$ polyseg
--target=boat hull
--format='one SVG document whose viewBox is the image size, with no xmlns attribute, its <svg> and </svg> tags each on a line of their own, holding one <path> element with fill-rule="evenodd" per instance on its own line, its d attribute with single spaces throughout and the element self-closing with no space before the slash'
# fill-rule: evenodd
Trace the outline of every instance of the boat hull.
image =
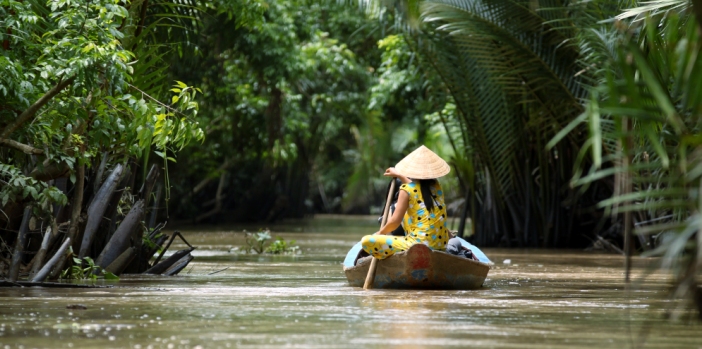
<svg viewBox="0 0 702 349">
<path fill-rule="evenodd" d="M 406 251 L 400 252 L 383 260 L 378 260 L 373 288 L 402 289 L 442 289 L 471 290 L 481 288 L 492 265 L 439 251 L 434 251 L 422 244 L 416 244 Z M 344 271 L 351 286 L 362 287 L 369 269 L 372 257 L 365 257 L 357 260 L 354 266 L 349 267 L 345 266 Z"/>
</svg>

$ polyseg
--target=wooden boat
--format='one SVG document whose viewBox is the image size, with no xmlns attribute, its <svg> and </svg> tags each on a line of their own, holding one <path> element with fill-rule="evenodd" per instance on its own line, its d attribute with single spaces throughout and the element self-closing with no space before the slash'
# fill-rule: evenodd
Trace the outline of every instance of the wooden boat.
<svg viewBox="0 0 702 349">
<path fill-rule="evenodd" d="M 410 249 L 396 254 L 378 262 L 373 288 L 396 289 L 444 289 L 471 290 L 481 288 L 493 264 L 478 248 L 461 239 L 463 246 L 469 247 L 480 261 L 472 260 L 440 251 L 435 251 L 422 244 L 413 245 Z M 343 269 L 351 286 L 362 287 L 366 278 L 372 257 L 368 256 L 359 258 L 364 253 L 359 242 L 348 253 L 345 260 Z"/>
</svg>

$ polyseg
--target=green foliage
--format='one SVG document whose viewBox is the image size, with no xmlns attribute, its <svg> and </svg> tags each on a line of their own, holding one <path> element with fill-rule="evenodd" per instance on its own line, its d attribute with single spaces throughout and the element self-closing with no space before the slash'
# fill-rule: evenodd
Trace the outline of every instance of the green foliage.
<svg viewBox="0 0 702 349">
<path fill-rule="evenodd" d="M 255 233 L 252 233 L 244 231 L 246 245 L 241 249 L 247 254 L 255 252 L 257 254 L 267 253 L 270 254 L 281 254 L 292 255 L 301 253 L 299 247 L 295 245 L 295 240 L 290 241 L 286 241 L 281 237 L 277 237 L 273 242 L 269 243 L 267 242 L 272 238 L 269 230 L 265 229 Z"/>
<path fill-rule="evenodd" d="M 556 3 L 549 1 L 503 0 L 492 1 L 473 0 L 376 1 L 366 0 L 360 2 L 369 12 L 379 16 L 389 9 L 410 29 L 404 33 L 423 67 L 433 69 L 450 95 L 443 108 L 426 116 L 441 122 L 456 154 L 452 161 L 471 200 L 478 244 L 502 242 L 546 246 L 564 246 L 564 239 L 570 241 L 579 224 L 583 234 L 597 235 L 617 230 L 604 228 L 625 214 L 625 225 L 634 220 L 643 250 L 658 241 L 659 247 L 646 254 L 661 256 L 662 266 L 676 274 L 674 296 L 693 301 L 702 315 L 699 283 L 702 255 L 701 219 L 702 203 L 702 138 L 700 129 L 702 112 L 700 24 L 691 13 L 702 13 L 695 2 L 672 0 L 639 2 L 593 1 Z M 409 80 L 400 72 L 393 80 L 380 82 L 389 90 Z M 380 42 L 385 47 L 397 46 L 395 36 Z M 381 94 L 374 94 L 375 100 L 390 100 Z"/>
<path fill-rule="evenodd" d="M 410 93 L 421 88 L 422 79 L 419 73 L 419 66 L 410 63 L 414 55 L 405 41 L 405 38 L 401 35 L 391 35 L 384 38 L 378 42 L 378 47 L 383 50 L 380 67 L 378 69 L 379 77 L 378 81 L 371 89 L 371 94 L 368 108 L 372 110 L 384 107 L 391 106 L 399 110 L 404 110 L 411 111 L 403 104 L 411 101 L 404 98 Z"/>
<path fill-rule="evenodd" d="M 698 286 L 702 240 L 699 233 L 702 190 L 700 119 L 702 104 L 700 45 L 702 26 L 691 13 L 700 11 L 694 2 L 671 0 L 644 2 L 597 1 L 556 3 L 549 1 L 500 0 L 496 1 L 428 0 L 420 1 L 360 1 L 371 13 L 380 14 L 384 8 L 393 11 L 413 29 L 405 32 L 423 64 L 434 69 L 453 98 L 441 111 L 428 117 L 440 119 L 456 153 L 453 163 L 470 194 L 479 245 L 488 242 L 480 236 L 503 236 L 502 241 L 544 246 L 559 245 L 559 237 L 570 240 L 573 225 L 564 222 L 600 221 L 582 233 L 601 234 L 612 213 L 616 218 L 622 212 L 636 221 L 637 232 L 643 236 L 658 234 L 670 237 L 648 254 L 662 256 L 662 266 L 677 273 L 675 295 L 694 300 L 702 315 Z M 583 207 L 607 211 L 584 218 Z M 391 36 L 384 45 L 396 43 Z M 483 211 L 476 216 L 475 205 Z"/>
<path fill-rule="evenodd" d="M 3 184 L 0 188 L 0 207 L 4 206 L 9 202 L 21 201 L 25 200 L 38 202 L 39 206 L 43 206 L 48 203 L 62 205 L 67 204 L 67 198 L 62 192 L 55 187 L 50 186 L 45 183 L 23 175 L 20 170 L 11 165 L 0 163 L 0 182 Z"/>
<path fill-rule="evenodd" d="M 271 239 L 270 230 L 261 230 L 256 233 L 245 232 L 245 241 L 247 245 L 242 248 L 247 254 L 253 252 L 260 254 L 265 251 L 265 245 L 267 241 Z"/>
<path fill-rule="evenodd" d="M 151 235 L 154 229 L 155 228 L 149 229 L 142 223 L 142 229 L 146 232 L 142 237 L 142 242 L 143 246 L 144 246 L 150 250 L 154 250 L 156 254 L 161 254 L 163 246 L 157 246 L 155 241 L 164 235 L 162 232 L 157 232 L 152 238 Z"/>
<path fill-rule="evenodd" d="M 661 267 L 676 274 L 673 297 L 693 301 L 702 315 L 702 304 L 699 299 L 698 277 L 700 269 L 702 239 L 699 230 L 702 219 L 699 213 L 702 209 L 702 139 L 700 126 L 702 119 L 702 93 L 699 82 L 702 77 L 700 26 L 694 17 L 665 8 L 666 3 L 657 3 L 664 8 L 645 6 L 624 11 L 623 18 L 639 14 L 646 19 L 622 24 L 615 33 L 616 49 L 602 82 L 593 89 L 585 117 L 573 123 L 587 123 L 590 138 L 582 150 L 589 152 L 593 160 L 591 166 L 581 165 L 571 185 L 586 186 L 606 178 L 615 177 L 615 194 L 598 204 L 614 215 L 623 213 L 631 216 L 636 221 L 635 232 L 645 241 L 657 241 L 657 247 L 651 250 L 647 243 L 640 247 L 650 250 L 644 255 L 661 257 Z M 672 316 L 680 316 L 677 309 Z"/>
<path fill-rule="evenodd" d="M 78 164 L 92 164 L 97 154 L 109 153 L 111 162 L 122 162 L 127 158 L 142 158 L 146 164 L 152 150 L 166 161 L 175 161 L 175 154 L 192 140 L 203 141 L 204 134 L 196 120 L 198 107 L 196 100 L 201 90 L 178 81 L 169 92 L 167 66 L 159 45 L 150 40 L 168 28 L 167 24 L 153 25 L 147 21 L 145 27 L 136 28 L 136 24 L 142 21 L 140 8 L 148 3 L 127 4 L 110 0 L 54 0 L 44 4 L 37 1 L 4 1 L 0 7 L 0 42 L 7 46 L 0 57 L 3 72 L 0 77 L 0 136 L 22 145 L 41 145 L 35 152 L 39 160 L 20 155 L 18 151 L 0 151 L 0 162 L 17 169 L 24 168 L 33 174 L 20 176 L 20 172 L 4 169 L 2 175 L 9 185 L 2 188 L 3 204 L 25 198 L 40 202 L 46 198 L 65 205 L 65 198 L 55 190 L 44 193 L 45 185 L 29 181 L 28 177 L 45 180 L 62 176 Z M 157 1 L 150 9 L 168 10 L 167 2 Z M 53 166 L 62 170 L 37 175 Z M 198 13 L 194 6 L 187 11 Z M 178 21 L 192 17 L 180 16 Z M 181 9 L 174 5 L 169 10 Z M 33 112 L 32 105 L 39 106 Z"/>
<path fill-rule="evenodd" d="M 203 69 L 193 70 L 190 62 L 177 62 L 174 69 L 183 79 L 201 87 L 204 94 L 198 120 L 205 128 L 207 139 L 203 144 L 189 148 L 176 166 L 179 175 L 173 182 L 183 205 L 177 208 L 179 214 L 197 217 L 203 208 L 192 204 L 190 187 L 197 182 L 209 183 L 195 198 L 213 197 L 223 173 L 228 198 L 222 210 L 231 210 L 237 207 L 237 219 L 275 219 L 280 215 L 301 217 L 312 209 L 339 211 L 353 157 L 343 154 L 356 144 L 350 129 L 365 119 L 368 90 L 373 81 L 373 72 L 379 53 L 375 45 L 380 33 L 371 27 L 362 27 L 367 23 L 364 15 L 357 10 L 334 3 L 322 3 L 314 1 L 269 2 L 264 12 L 265 20 L 241 25 L 237 30 L 221 30 L 238 26 L 237 17 L 228 12 L 213 12 L 203 21 L 204 31 L 212 34 L 201 38 L 197 45 L 202 49 L 203 56 L 194 58 Z M 235 198 L 252 198 L 244 205 Z M 320 192 L 327 195 L 322 203 Z"/>
<path fill-rule="evenodd" d="M 272 254 L 298 254 L 301 252 L 299 246 L 295 246 L 295 240 L 290 240 L 292 241 L 287 242 L 281 237 L 277 237 L 275 241 L 274 241 L 266 248 L 265 252 Z"/>
<path fill-rule="evenodd" d="M 192 140 L 203 141 L 204 133 L 193 119 L 197 114 L 198 104 L 194 101 L 197 94 L 200 90 L 178 81 L 170 91 L 173 92 L 169 106 L 154 99 L 151 103 L 143 103 L 139 106 L 141 114 L 135 119 L 133 126 L 137 130 L 138 146 L 137 151 L 140 155 L 142 150 L 148 150 L 153 145 L 157 150 L 156 154 L 167 160 L 174 161 L 176 160 L 165 155 L 166 150 L 179 151 Z M 129 104 L 140 103 L 131 100 Z"/>
<path fill-rule="evenodd" d="M 122 22 L 127 16 L 126 8 L 110 0 L 75 1 L 57 0 L 48 2 L 46 7 L 34 1 L 5 1 L 0 12 L 0 27 L 9 29 L 9 32 L 0 33 L 0 41 L 8 39 L 11 50 L 6 50 L 0 58 L 4 73 L 0 77 L 0 91 L 12 108 L 26 108 L 58 80 L 79 76 L 84 87 L 90 89 L 104 79 L 118 86 L 123 84 L 129 70 L 128 63 L 133 55 L 119 44 L 122 35 L 118 29 Z M 76 101 L 66 102 L 75 106 Z"/>
<path fill-rule="evenodd" d="M 557 235 L 570 230 L 557 225 L 576 218 L 577 210 L 563 210 L 565 201 L 573 200 L 577 194 L 560 184 L 568 181 L 572 158 L 568 155 L 579 150 L 580 138 L 575 134 L 551 151 L 544 150 L 545 141 L 583 111 L 581 100 L 588 93 L 584 86 L 586 75 L 579 64 L 580 48 L 575 44 L 579 26 L 584 23 L 597 23 L 598 19 L 581 9 L 587 5 L 574 6 L 580 12 L 546 1 L 462 1 L 426 0 L 422 1 L 362 2 L 369 9 L 385 6 L 409 24 L 402 35 L 404 40 L 391 36 L 380 42 L 386 50 L 378 86 L 373 101 L 393 101 L 378 92 L 403 89 L 421 91 L 425 96 L 414 109 L 423 111 L 423 124 L 414 125 L 415 129 L 439 127 L 443 129 L 443 140 L 463 188 L 469 191 L 473 222 L 477 223 L 477 242 L 484 245 L 502 242 L 546 246 L 561 244 Z M 394 140 L 403 139 L 401 130 L 392 135 Z M 391 54 L 406 45 L 405 54 Z M 416 138 L 423 139 L 421 132 Z"/>
<path fill-rule="evenodd" d="M 439 119 L 430 117 L 444 108 L 452 99 L 442 90 L 440 78 L 431 70 L 421 66 L 417 53 L 413 51 L 408 41 L 410 34 L 392 34 L 378 41 L 377 45 L 381 52 L 380 63 L 376 71 L 377 76 L 370 90 L 370 95 L 366 103 L 368 114 L 359 125 L 351 129 L 356 142 L 356 147 L 347 151 L 347 156 L 354 158 L 354 171 L 348 182 L 344 204 L 348 208 L 365 204 L 369 193 L 384 191 L 388 179 L 379 176 L 387 167 L 401 159 L 406 154 L 423 144 L 429 147 L 445 158 L 451 158 L 454 150 L 447 146 L 449 140 L 444 133 Z M 451 194 L 454 188 L 449 185 L 444 187 Z"/>
<path fill-rule="evenodd" d="M 95 264 L 92 258 L 88 257 L 80 258 L 72 257 L 73 265 L 63 271 L 60 276 L 61 279 L 88 280 L 95 281 L 100 278 L 107 280 L 119 280 L 119 277 L 110 272 L 106 271 Z M 72 248 L 68 252 L 73 255 Z"/>
</svg>

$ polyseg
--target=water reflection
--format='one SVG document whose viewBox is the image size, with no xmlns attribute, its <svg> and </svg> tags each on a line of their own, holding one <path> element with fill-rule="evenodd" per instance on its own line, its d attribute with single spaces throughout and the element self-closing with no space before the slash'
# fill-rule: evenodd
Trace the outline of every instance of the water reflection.
<svg viewBox="0 0 702 349">
<path fill-rule="evenodd" d="M 252 348 L 269 347 L 348 348 L 398 346 L 416 348 L 437 346 L 503 348 L 626 348 L 645 332 L 647 348 L 699 348 L 702 344 L 700 325 L 672 324 L 662 319 L 666 276 L 655 274 L 635 290 L 624 291 L 621 259 L 615 256 L 577 252 L 490 250 L 486 251 L 497 264 L 488 277 L 485 288 L 477 291 L 407 291 L 377 290 L 369 291 L 348 287 L 340 264 L 347 250 L 358 238 L 374 228 L 374 221 L 350 220 L 316 220 L 303 224 L 288 224 L 271 227 L 273 234 L 296 240 L 305 254 L 298 256 L 258 256 L 230 253 L 232 248 L 243 244 L 242 228 L 256 231 L 257 227 L 231 227 L 186 231 L 186 238 L 199 248 L 194 253 L 197 260 L 178 277 L 136 276 L 123 278 L 113 289 L 0 289 L 0 347 L 111 348 Z M 65 309 L 68 304 L 85 304 L 87 309 Z M 636 272 L 640 273 L 649 261 L 638 260 Z"/>
</svg>

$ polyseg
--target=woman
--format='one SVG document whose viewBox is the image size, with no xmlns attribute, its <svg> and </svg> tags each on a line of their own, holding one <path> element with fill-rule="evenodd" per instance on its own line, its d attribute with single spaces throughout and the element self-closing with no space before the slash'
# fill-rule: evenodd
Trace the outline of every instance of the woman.
<svg viewBox="0 0 702 349">
<path fill-rule="evenodd" d="M 421 146 L 401 160 L 395 167 L 388 168 L 385 172 L 384 176 L 397 177 L 402 183 L 395 210 L 385 226 L 373 235 L 364 236 L 362 240 L 362 248 L 374 257 L 380 259 L 386 258 L 397 252 L 403 251 L 415 244 L 422 243 L 433 249 L 444 250 L 450 237 L 449 233 L 444 224 L 446 220 L 446 210 L 443 193 L 436 178 L 441 177 L 449 173 L 450 167 L 445 161 L 425 146 Z M 407 234 L 406 236 L 395 236 L 387 235 L 397 228 L 401 223 Z"/>
</svg>

